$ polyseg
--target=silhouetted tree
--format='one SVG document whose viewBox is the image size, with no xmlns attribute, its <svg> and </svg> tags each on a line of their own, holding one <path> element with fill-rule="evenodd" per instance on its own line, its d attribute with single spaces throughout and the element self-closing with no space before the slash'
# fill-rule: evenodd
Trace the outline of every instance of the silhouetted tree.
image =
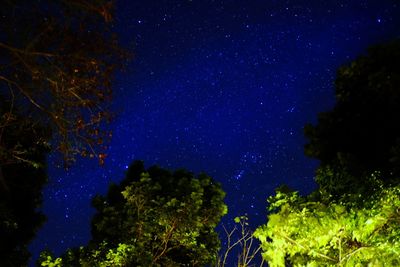
<svg viewBox="0 0 400 267">
<path fill-rule="evenodd" d="M 117 46 L 115 35 L 109 30 L 112 17 L 112 2 L 105 0 L 7 0 L 1 2 L 0 15 L 0 216 L 0 266 L 21 266 L 26 264 L 29 256 L 26 246 L 45 217 L 37 211 L 41 201 L 41 190 L 46 180 L 45 160 L 48 151 L 60 151 L 66 166 L 70 165 L 78 155 L 96 158 L 102 163 L 105 158 L 105 143 L 111 135 L 102 128 L 110 117 L 108 106 L 111 95 L 111 82 L 113 70 L 119 65 L 126 54 Z"/>
<path fill-rule="evenodd" d="M 305 133 L 309 141 L 305 148 L 306 155 L 319 159 L 322 166 L 326 165 L 337 166 L 344 169 L 352 175 L 361 176 L 378 170 L 382 172 L 386 179 L 400 175 L 400 54 L 400 40 L 386 44 L 374 46 L 369 49 L 367 55 L 358 58 L 350 64 L 339 69 L 336 81 L 336 103 L 333 110 L 319 114 L 318 123 L 314 126 L 308 124 L 305 128 Z"/>
<path fill-rule="evenodd" d="M 158 167 L 152 167 L 146 170 L 141 162 L 134 162 L 129 168 L 125 179 L 118 185 L 111 185 L 106 197 L 98 196 L 93 199 L 93 204 L 97 211 L 92 222 L 92 239 L 87 247 L 68 251 L 61 259 L 54 259 L 48 254 L 42 254 L 41 264 L 49 264 L 58 261 L 61 266 L 70 266 L 76 264 L 84 266 L 204 266 L 216 261 L 216 257 L 220 244 L 215 228 L 223 215 L 227 212 L 227 208 L 223 201 L 225 194 L 218 183 L 205 174 L 200 174 L 197 178 L 191 173 L 184 170 L 180 170 L 173 173 Z"/>
<path fill-rule="evenodd" d="M 303 266 L 399 266 L 400 218 L 398 207 L 400 203 L 400 188 L 398 180 L 400 175 L 400 86 L 400 40 L 391 43 L 372 47 L 367 55 L 358 58 L 348 66 L 340 68 L 336 81 L 336 104 L 332 111 L 321 113 L 316 126 L 305 126 L 306 135 L 311 141 L 305 148 L 306 154 L 322 161 L 316 173 L 317 190 L 306 197 L 299 196 L 298 192 L 278 190 L 275 196 L 269 198 L 269 210 L 268 223 L 258 228 L 254 235 L 262 242 L 263 256 L 270 266 L 298 265 Z"/>
<path fill-rule="evenodd" d="M 42 197 L 42 187 L 47 180 L 45 164 L 46 156 L 49 150 L 47 146 L 42 145 L 41 139 L 48 137 L 48 130 L 40 126 L 33 123 L 25 118 L 14 115 L 8 126 L 0 130 L 1 139 L 4 147 L 12 149 L 16 148 L 26 152 L 22 155 L 16 155 L 23 157 L 23 161 L 17 164 L 12 160 L 9 162 L 3 162 L 3 166 L 0 170 L 4 178 L 0 194 L 0 266 L 22 266 L 26 264 L 30 256 L 27 247 L 28 243 L 32 240 L 37 230 L 45 220 L 43 214 L 36 209 L 41 205 Z M 5 103 L 1 103 L 0 110 L 6 106 Z"/>
</svg>

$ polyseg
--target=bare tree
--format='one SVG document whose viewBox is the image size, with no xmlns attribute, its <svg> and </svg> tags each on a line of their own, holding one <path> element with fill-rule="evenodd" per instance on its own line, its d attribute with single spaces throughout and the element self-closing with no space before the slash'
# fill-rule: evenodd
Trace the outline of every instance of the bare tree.
<svg viewBox="0 0 400 267">
<path fill-rule="evenodd" d="M 261 247 L 258 243 L 253 236 L 253 232 L 249 229 L 248 224 L 248 218 L 245 216 L 235 217 L 235 225 L 232 230 L 228 230 L 223 224 L 222 226 L 226 236 L 225 247 L 221 250 L 216 262 L 215 267 L 223 267 L 227 265 L 228 260 L 232 257 L 232 253 L 237 253 L 237 267 L 247 267 L 256 266 L 256 263 L 254 263 L 255 258 L 259 255 Z M 264 261 L 263 258 L 259 266 L 263 266 Z"/>
</svg>

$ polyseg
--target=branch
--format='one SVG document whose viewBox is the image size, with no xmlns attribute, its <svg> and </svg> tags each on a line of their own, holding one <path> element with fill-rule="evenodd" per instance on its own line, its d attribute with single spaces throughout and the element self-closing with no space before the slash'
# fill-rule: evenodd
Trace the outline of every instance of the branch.
<svg viewBox="0 0 400 267">
<path fill-rule="evenodd" d="M 58 55 L 45 52 L 30 51 L 17 48 L 10 46 L 4 43 L 0 42 L 0 47 L 4 48 L 12 52 L 19 54 L 32 55 L 36 56 L 53 57 L 57 57 Z"/>
<path fill-rule="evenodd" d="M 70 0 L 68 1 L 64 0 L 65 3 L 75 5 L 81 8 L 83 8 L 90 11 L 94 11 L 94 12 L 99 14 L 104 18 L 105 22 L 110 22 L 112 19 L 112 17 L 109 11 L 109 10 L 112 5 L 112 1 L 109 2 L 103 5 L 99 6 L 94 5 L 87 1 L 81 0 Z"/>
<path fill-rule="evenodd" d="M 370 247 L 362 246 L 364 247 L 360 247 L 344 256 L 343 258 L 339 263 L 339 264 L 343 262 L 346 258 L 348 258 L 347 260 L 353 255 L 363 249 L 369 248 Z"/>
<path fill-rule="evenodd" d="M 168 248 L 168 244 L 172 235 L 172 234 L 176 227 L 176 220 L 174 220 L 171 227 L 168 231 L 166 236 L 163 241 L 164 247 L 162 251 L 153 259 L 152 264 L 155 264 L 159 259 L 160 258 L 167 252 Z"/>
<path fill-rule="evenodd" d="M 260 250 L 261 246 L 256 249 L 251 249 L 254 241 L 253 239 L 253 235 L 250 231 L 246 230 L 244 222 L 241 222 L 241 237 L 237 241 L 232 244 L 232 237 L 234 233 L 239 230 L 235 226 L 232 231 L 229 232 L 224 225 L 222 225 L 227 237 L 227 245 L 226 250 L 224 254 L 223 261 L 219 259 L 216 266 L 224 267 L 228 258 L 230 251 L 240 244 L 242 248 L 242 252 L 238 256 L 238 266 L 248 266 Z M 260 266 L 264 265 L 262 260 L 262 262 Z"/>
<path fill-rule="evenodd" d="M 227 249 L 224 255 L 224 258 L 222 263 L 222 267 L 225 266 L 226 261 L 229 254 L 229 252 L 233 247 L 230 245 L 231 241 L 231 237 L 234 233 L 236 231 L 236 227 L 235 225 L 234 229 L 230 232 L 229 233 L 223 224 L 222 226 L 227 236 Z"/>
<path fill-rule="evenodd" d="M 309 248 L 306 247 L 296 241 L 285 235 L 281 233 L 277 233 L 287 240 L 292 243 L 296 245 L 305 250 L 308 250 L 313 252 L 317 255 L 321 257 L 329 260 L 335 262 L 337 262 L 337 260 L 326 255 L 318 252 L 313 249 Z"/>
<path fill-rule="evenodd" d="M 35 106 L 39 109 L 43 111 L 44 112 L 48 113 L 52 115 L 50 112 L 49 112 L 35 101 L 30 95 L 26 93 L 24 89 L 16 82 L 9 79 L 5 77 L 0 75 L 0 80 L 2 80 L 6 81 L 9 85 L 11 84 L 17 87 L 26 98 Z"/>
</svg>

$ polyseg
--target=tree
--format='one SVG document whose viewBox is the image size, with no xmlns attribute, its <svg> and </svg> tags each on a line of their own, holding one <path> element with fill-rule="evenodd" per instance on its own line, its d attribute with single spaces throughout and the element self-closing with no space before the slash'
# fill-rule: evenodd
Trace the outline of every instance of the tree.
<svg viewBox="0 0 400 267">
<path fill-rule="evenodd" d="M 333 110 L 319 114 L 317 125 L 306 125 L 305 134 L 310 139 L 305 148 L 306 155 L 319 159 L 322 166 L 331 165 L 346 169 L 351 175 L 365 177 L 365 175 L 378 170 L 384 173 L 385 180 L 400 176 L 400 126 L 398 122 L 400 117 L 400 64 L 400 39 L 390 43 L 371 47 L 367 55 L 359 57 L 348 65 L 341 67 L 338 72 L 336 80 L 336 103 Z"/>
<path fill-rule="evenodd" d="M 93 205 L 97 211 L 92 222 L 92 239 L 87 247 L 71 250 L 62 257 L 62 262 L 69 266 L 73 263 L 83 266 L 204 266 L 215 261 L 220 244 L 215 228 L 223 215 L 227 213 L 227 206 L 222 202 L 225 194 L 221 189 L 220 185 L 204 174 L 200 174 L 197 178 L 191 173 L 184 170 L 180 170 L 173 173 L 158 167 L 152 167 L 146 170 L 141 162 L 136 161 L 130 166 L 125 179 L 118 185 L 111 185 L 108 192 L 107 196 L 98 196 L 93 199 Z M 41 262 L 42 266 L 54 262 L 53 258 L 48 254 L 43 254 Z"/>
<path fill-rule="evenodd" d="M 3 1 L 0 13 L 0 95 L 7 101 L 11 103 L 10 108 L 4 115 L 1 128 L 8 127 L 10 119 L 17 113 L 36 123 L 51 128 L 53 136 L 53 150 L 60 151 L 66 164 L 71 164 L 77 155 L 96 157 L 101 162 L 105 159 L 104 144 L 110 134 L 101 126 L 111 117 L 106 105 L 111 96 L 111 80 L 113 71 L 119 64 L 121 57 L 125 55 L 118 46 L 115 38 L 109 29 L 111 20 L 112 2 L 105 0 L 72 0 L 43 1 L 11 0 Z M 24 161 L 23 152 L 16 147 L 10 149 L 0 138 L 0 164 L 13 159 L 16 163 Z"/>
<path fill-rule="evenodd" d="M 385 187 L 375 174 L 367 178 L 369 183 L 374 185 L 376 191 L 371 195 L 346 195 L 345 200 L 338 202 L 333 201 L 326 203 L 314 200 L 312 195 L 307 197 L 300 197 L 297 192 L 285 193 L 278 191 L 275 196 L 269 198 L 270 210 L 276 212 L 268 215 L 268 223 L 256 230 L 255 235 L 262 243 L 263 256 L 270 266 L 308 266 L 399 266 L 400 240 L 400 213 L 398 209 L 400 202 L 400 186 Z M 354 205 L 350 198 L 356 203 L 362 203 L 362 205 Z"/>
<path fill-rule="evenodd" d="M 305 148 L 306 154 L 322 161 L 316 173 L 317 190 L 306 197 L 300 197 L 297 192 L 279 189 L 274 197 L 269 198 L 270 212 L 267 224 L 257 229 L 255 235 L 262 243 L 263 256 L 270 266 L 284 266 L 288 264 L 299 266 L 399 266 L 400 240 L 400 214 L 398 208 L 400 200 L 400 161 L 400 126 L 398 122 L 400 115 L 400 67 L 397 63 L 400 59 L 400 39 L 389 44 L 372 47 L 367 56 L 360 57 L 349 65 L 339 69 L 336 81 L 336 104 L 332 111 L 320 114 L 317 126 L 306 125 L 305 132 L 310 141 Z"/>
<path fill-rule="evenodd" d="M 216 263 L 212 266 L 219 267 L 224 267 L 229 265 L 229 260 L 231 259 L 231 264 L 235 261 L 231 258 L 234 253 L 237 253 L 236 258 L 235 266 L 240 267 L 244 267 L 255 266 L 255 262 L 257 261 L 260 256 L 261 247 L 258 241 L 255 239 L 253 231 L 250 229 L 247 216 L 238 216 L 240 217 L 235 217 L 234 221 L 236 225 L 229 231 L 224 225 L 222 226 L 225 233 L 226 239 L 224 246 L 219 253 Z M 263 259 L 259 265 L 261 267 L 265 264 Z"/>
<path fill-rule="evenodd" d="M 109 28 L 112 17 L 112 2 L 105 0 L 32 0 L 8 0 L 2 2 L 0 13 L 0 219 L 0 266 L 26 266 L 29 255 L 26 247 L 45 218 L 37 209 L 41 203 L 41 190 L 47 179 L 45 168 L 46 155 L 52 150 L 61 152 L 66 167 L 72 163 L 77 155 L 96 157 L 102 163 L 105 158 L 105 142 L 109 136 L 102 126 L 111 117 L 107 106 L 111 96 L 111 81 L 113 70 L 120 65 L 121 60 L 126 54 L 119 48 L 115 38 Z"/>
<path fill-rule="evenodd" d="M 48 134 L 46 129 L 22 117 L 17 116 L 14 114 L 7 127 L 0 129 L 0 133 L 1 139 L 9 149 L 18 149 L 26 152 L 22 155 L 16 154 L 17 157 L 21 156 L 25 159 L 18 164 L 14 164 L 12 160 L 9 162 L 3 162 L 3 166 L 0 170 L 5 179 L 2 188 L 4 188 L 0 195 L 0 266 L 22 266 L 26 265 L 30 255 L 27 247 L 28 243 L 32 240 L 37 230 L 45 220 L 45 216 L 36 209 L 41 205 L 42 197 L 42 188 L 47 180 L 45 168 L 45 162 L 48 151 L 48 147 L 41 144 L 41 139 Z M 0 106 L 0 112 L 4 115 L 3 109 L 8 106 L 3 102 Z"/>
</svg>

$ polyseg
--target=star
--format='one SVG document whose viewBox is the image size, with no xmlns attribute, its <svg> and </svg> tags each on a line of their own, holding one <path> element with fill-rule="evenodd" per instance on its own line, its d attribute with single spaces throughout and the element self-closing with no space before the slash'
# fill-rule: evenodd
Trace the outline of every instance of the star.
<svg viewBox="0 0 400 267">
<path fill-rule="evenodd" d="M 90 239 L 90 221 L 93 211 L 90 206 L 92 196 L 106 193 L 110 182 L 119 183 L 132 160 L 143 160 L 147 167 L 156 164 L 171 170 L 185 168 L 195 173 L 206 172 L 222 185 L 230 212 L 223 220 L 223 224 L 246 212 L 255 227 L 266 222 L 265 198 L 273 194 L 276 187 L 285 182 L 301 192 L 314 187 L 314 169 L 317 163 L 303 154 L 303 146 L 306 140 L 302 134 L 304 125 L 315 122 L 318 112 L 330 110 L 334 101 L 334 81 L 336 69 L 364 52 L 370 44 L 399 37 L 400 7 L 389 0 L 355 2 L 351 4 L 338 4 L 334 1 L 233 1 L 139 1 L 118 0 L 115 13 L 116 19 L 115 28 L 123 46 L 130 49 L 134 43 L 134 58 L 123 72 L 116 75 L 114 97 L 111 110 L 117 114 L 109 126 L 114 135 L 107 152 L 109 159 L 102 168 L 92 162 L 80 159 L 68 173 L 55 167 L 50 156 L 49 165 L 49 185 L 45 192 L 43 208 L 48 218 L 32 245 L 33 262 L 46 245 L 58 256 L 67 248 L 84 244 Z M 76 239 L 65 237 L 76 235 Z"/>
</svg>

